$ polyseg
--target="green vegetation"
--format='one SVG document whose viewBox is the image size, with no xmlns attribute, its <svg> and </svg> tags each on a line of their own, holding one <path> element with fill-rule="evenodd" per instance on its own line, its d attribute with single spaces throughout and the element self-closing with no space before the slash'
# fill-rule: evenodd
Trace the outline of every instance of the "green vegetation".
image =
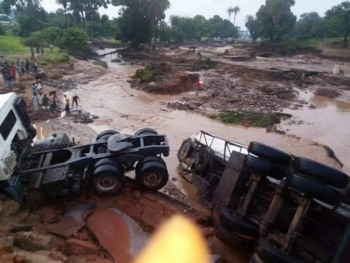
<svg viewBox="0 0 350 263">
<path fill-rule="evenodd" d="M 212 60 L 208 58 L 209 59 L 199 61 L 195 63 L 193 70 L 194 71 L 208 70 L 211 69 L 216 68 L 218 64 L 218 62 Z"/>
<path fill-rule="evenodd" d="M 0 36 L 0 54 L 6 54 L 25 53 L 29 54 L 30 52 L 29 48 L 24 46 L 22 42 L 20 37 L 13 36 L 7 35 L 3 35 L 5 36 Z"/>
<path fill-rule="evenodd" d="M 258 112 L 246 112 L 230 110 L 226 110 L 221 112 L 219 116 L 222 122 L 240 125 L 245 125 L 243 124 L 247 123 L 251 126 L 260 127 L 264 127 L 275 124 L 280 122 L 280 120 L 276 115 L 268 113 Z"/>
<path fill-rule="evenodd" d="M 140 79 L 141 84 L 142 83 L 146 83 L 155 81 L 156 77 L 158 71 L 162 69 L 163 64 L 151 63 L 150 63 L 143 69 L 137 70 L 137 71 L 134 77 Z"/>
<path fill-rule="evenodd" d="M 102 67 L 106 69 L 108 68 L 108 64 L 106 62 L 102 61 L 97 61 L 93 62 L 93 65 L 97 65 Z"/>
</svg>

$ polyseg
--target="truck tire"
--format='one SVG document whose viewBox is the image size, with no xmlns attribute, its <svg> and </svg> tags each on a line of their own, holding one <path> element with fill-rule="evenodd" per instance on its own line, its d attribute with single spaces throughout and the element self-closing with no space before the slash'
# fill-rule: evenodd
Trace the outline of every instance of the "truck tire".
<svg viewBox="0 0 350 263">
<path fill-rule="evenodd" d="M 28 128 L 28 134 L 29 134 L 31 139 L 34 139 L 37 135 L 37 131 L 33 125 L 29 125 L 31 126 Z"/>
<path fill-rule="evenodd" d="M 258 142 L 251 142 L 249 146 L 248 151 L 253 154 L 266 159 L 273 163 L 283 166 L 289 166 L 292 160 L 292 157 L 288 154 L 284 152 L 266 145 L 262 144 Z"/>
<path fill-rule="evenodd" d="M 165 187 L 168 182 L 169 178 L 169 175 L 167 169 L 165 165 L 159 162 L 152 161 L 152 162 L 145 163 L 141 165 L 137 173 L 136 174 L 136 180 L 139 186 L 144 190 L 152 192 L 156 192 Z"/>
<path fill-rule="evenodd" d="M 158 132 L 156 130 L 149 128 L 146 128 L 138 130 L 135 134 L 135 136 L 146 135 L 158 135 Z"/>
<path fill-rule="evenodd" d="M 292 258 L 287 254 L 279 249 L 275 248 L 267 239 L 260 239 L 256 248 L 256 252 L 260 257 L 262 260 L 268 263 L 270 262 L 283 263 L 301 263 Z"/>
<path fill-rule="evenodd" d="M 93 168 L 95 170 L 100 167 L 104 165 L 112 165 L 117 167 L 120 173 L 124 174 L 125 172 L 125 170 L 122 164 L 121 164 L 117 161 L 114 160 L 110 158 L 105 158 L 107 159 L 102 159 L 96 162 Z"/>
<path fill-rule="evenodd" d="M 193 148 L 191 142 L 191 141 L 189 138 L 182 143 L 182 146 L 181 146 L 177 156 L 179 161 L 182 162 L 187 158 L 191 156 L 189 155 L 193 152 Z"/>
<path fill-rule="evenodd" d="M 214 227 L 214 234 L 220 241 L 229 246 L 233 248 L 243 250 L 248 252 L 253 250 L 255 246 L 256 242 L 254 239 L 249 238 L 245 238 L 242 236 L 240 236 L 235 233 L 228 230 L 220 224 L 217 222 Z"/>
<path fill-rule="evenodd" d="M 201 174 L 202 172 L 210 170 L 210 167 L 207 167 L 212 163 L 212 159 L 215 155 L 215 151 L 208 147 L 204 147 L 206 148 L 202 148 L 196 156 L 195 159 L 195 171 Z"/>
<path fill-rule="evenodd" d="M 336 190 L 328 186 L 323 185 L 320 183 L 311 179 L 306 178 L 302 176 L 295 174 L 290 174 L 287 179 L 288 186 L 307 195 L 330 205 L 339 205 L 342 200 L 342 194 Z"/>
<path fill-rule="evenodd" d="M 249 262 L 252 263 L 264 263 L 266 262 L 262 260 L 260 256 L 256 253 L 252 256 L 252 257 Z"/>
<path fill-rule="evenodd" d="M 329 185 L 340 189 L 344 189 L 348 186 L 350 178 L 348 175 L 332 167 L 322 164 L 310 159 L 301 157 L 296 157 L 293 162 L 292 167 L 296 172 L 309 176 L 310 176 L 325 182 Z"/>
<path fill-rule="evenodd" d="M 94 192 L 98 195 L 104 197 L 110 197 L 115 195 L 120 192 L 123 187 L 124 183 L 124 174 L 120 173 L 118 166 L 112 165 L 103 165 L 96 169 L 95 170 L 93 174 L 93 180 L 92 184 Z"/>
<path fill-rule="evenodd" d="M 165 162 L 162 158 L 155 156 L 150 156 L 146 157 L 137 163 L 139 164 L 136 165 L 136 169 L 135 170 L 137 175 L 140 171 L 141 167 L 147 163 L 152 162 L 156 162 L 163 165 L 165 169 L 166 167 L 167 169 L 167 166 Z"/>
<path fill-rule="evenodd" d="M 258 237 L 259 235 L 259 226 L 255 223 L 252 221 L 248 219 L 243 219 L 235 215 L 235 210 L 223 209 L 221 213 L 220 212 L 219 220 L 223 227 L 236 233 L 246 236 L 254 237 Z"/>
<path fill-rule="evenodd" d="M 103 140 L 104 140 L 108 141 L 104 138 L 107 138 L 106 136 L 106 135 L 109 136 L 108 139 L 111 136 L 117 134 L 121 134 L 117 131 L 113 130 L 107 130 L 102 132 L 96 137 L 96 141 Z"/>
<path fill-rule="evenodd" d="M 252 169 L 253 169 L 253 171 L 263 175 L 267 175 L 270 174 L 272 167 L 272 165 L 256 157 L 249 155 L 247 155 L 244 160 L 244 164 Z"/>
</svg>

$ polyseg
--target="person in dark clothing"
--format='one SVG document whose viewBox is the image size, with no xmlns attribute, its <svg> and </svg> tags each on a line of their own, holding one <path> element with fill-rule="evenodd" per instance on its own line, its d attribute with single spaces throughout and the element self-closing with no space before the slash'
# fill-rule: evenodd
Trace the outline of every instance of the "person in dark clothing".
<svg viewBox="0 0 350 263">
<path fill-rule="evenodd" d="M 38 45 L 36 48 L 36 49 L 38 57 L 39 59 L 40 55 L 40 49 Z"/>
<path fill-rule="evenodd" d="M 1 72 L 2 72 L 3 79 L 5 86 L 7 83 L 7 73 L 5 68 L 6 67 L 2 68 Z"/>
<path fill-rule="evenodd" d="M 68 117 L 70 114 L 70 104 L 69 99 L 66 94 L 65 96 L 64 94 L 65 101 L 65 105 L 66 103 L 65 110 Z"/>
<path fill-rule="evenodd" d="M 25 73 L 28 74 L 30 73 L 30 63 L 28 59 L 26 59 L 25 66 Z"/>
</svg>

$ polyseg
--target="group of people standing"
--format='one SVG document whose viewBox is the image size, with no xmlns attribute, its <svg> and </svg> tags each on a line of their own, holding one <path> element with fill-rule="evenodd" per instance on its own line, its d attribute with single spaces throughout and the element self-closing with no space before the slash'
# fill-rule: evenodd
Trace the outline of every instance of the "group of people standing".
<svg viewBox="0 0 350 263">
<path fill-rule="evenodd" d="M 33 94 L 31 99 L 32 105 L 32 109 L 34 113 L 40 112 L 44 112 L 48 113 L 49 112 L 53 113 L 56 110 L 57 106 L 58 99 L 55 91 L 51 92 L 50 92 L 49 96 L 43 93 L 43 85 L 40 79 L 37 80 L 37 81 L 32 84 L 32 88 Z"/>
<path fill-rule="evenodd" d="M 335 75 L 339 75 L 344 76 L 344 63 L 338 64 L 340 63 L 336 63 L 334 66 L 333 72 L 331 72 Z"/>
<path fill-rule="evenodd" d="M 14 85 L 17 79 L 17 74 L 20 79 L 24 74 L 37 73 L 38 71 L 38 64 L 35 58 L 33 58 L 29 61 L 27 58 L 25 61 L 21 61 L 19 58 L 14 62 L 9 63 L 6 61 L 3 63 L 1 71 L 4 83 L 6 85 L 8 85 L 11 90 Z"/>
</svg>

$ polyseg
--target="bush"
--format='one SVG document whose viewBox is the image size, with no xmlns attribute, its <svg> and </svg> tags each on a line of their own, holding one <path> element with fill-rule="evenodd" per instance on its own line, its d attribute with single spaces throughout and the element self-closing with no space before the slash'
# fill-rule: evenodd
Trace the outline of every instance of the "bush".
<svg viewBox="0 0 350 263">
<path fill-rule="evenodd" d="M 214 61 L 212 61 L 212 60 L 208 58 L 208 59 L 201 61 L 195 63 L 195 65 L 193 69 L 193 71 L 197 71 L 206 70 L 212 69 L 217 67 L 218 62 Z"/>
<path fill-rule="evenodd" d="M 298 35 L 297 40 L 301 41 L 305 40 L 309 40 L 312 39 L 312 36 L 307 34 L 303 35 L 299 36 Z"/>
<path fill-rule="evenodd" d="M 5 31 L 4 27 L 0 24 L 0 35 L 5 35 L 6 32 Z"/>
<path fill-rule="evenodd" d="M 72 27 L 63 31 L 62 37 L 59 41 L 59 42 L 61 46 L 70 50 L 77 53 L 86 53 L 91 51 L 89 46 L 87 42 L 88 41 L 88 37 L 84 30 L 80 30 L 82 29 Z"/>
<path fill-rule="evenodd" d="M 93 65 L 97 65 L 102 67 L 106 69 L 108 68 L 108 64 L 106 62 L 102 61 L 97 61 L 93 62 Z"/>
<path fill-rule="evenodd" d="M 151 82 L 155 81 L 156 77 L 158 71 L 162 70 L 163 64 L 151 63 L 149 63 L 144 69 L 138 70 L 136 71 L 135 78 L 139 78 L 141 83 L 144 83 Z"/>
</svg>

